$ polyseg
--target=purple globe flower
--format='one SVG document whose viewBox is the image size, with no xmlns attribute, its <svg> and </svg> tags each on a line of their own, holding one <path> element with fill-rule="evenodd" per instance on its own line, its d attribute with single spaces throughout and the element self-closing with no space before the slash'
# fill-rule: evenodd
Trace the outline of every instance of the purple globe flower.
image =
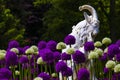
<svg viewBox="0 0 120 80">
<path fill-rule="evenodd" d="M 43 80 L 50 80 L 51 76 L 50 78 L 50 75 L 44 72 L 42 72 L 37 76 L 43 78 Z"/>
<path fill-rule="evenodd" d="M 88 70 L 84 68 L 81 68 L 78 72 L 77 74 L 78 80 L 90 80 L 90 74 Z"/>
<path fill-rule="evenodd" d="M 28 63 L 29 61 L 27 56 L 24 55 L 20 57 L 19 62 L 21 64 Z"/>
<path fill-rule="evenodd" d="M 67 64 L 63 61 L 61 61 L 57 63 L 56 64 L 55 66 L 56 72 L 65 71 L 67 68 Z"/>
<path fill-rule="evenodd" d="M 71 55 L 67 54 L 64 52 L 63 54 L 62 52 L 61 59 L 64 60 L 70 60 L 71 59 Z"/>
<path fill-rule="evenodd" d="M 72 75 L 73 73 L 72 69 L 68 67 L 67 68 L 66 70 L 61 72 L 63 76 L 67 76 L 67 77 Z"/>
<path fill-rule="evenodd" d="M 117 40 L 117 41 L 118 42 L 114 43 L 120 47 L 120 40 Z"/>
<path fill-rule="evenodd" d="M 5 58 L 6 62 L 7 67 L 8 66 L 13 65 L 17 65 L 18 61 L 18 57 L 17 57 L 16 53 L 15 53 L 11 51 L 7 51 Z"/>
<path fill-rule="evenodd" d="M 8 44 L 8 48 L 10 48 L 8 49 L 15 48 L 19 47 L 19 43 L 15 40 L 10 41 Z"/>
<path fill-rule="evenodd" d="M 46 48 L 46 46 L 47 42 L 43 41 L 39 41 L 38 46 L 39 51 L 40 50 Z"/>
<path fill-rule="evenodd" d="M 109 72 L 109 69 L 105 67 L 104 70 L 104 72 L 105 74 Z"/>
<path fill-rule="evenodd" d="M 106 53 L 104 53 L 100 58 L 101 61 L 107 61 L 108 57 L 108 54 Z"/>
<path fill-rule="evenodd" d="M 31 47 L 29 46 L 25 46 L 23 49 L 23 53 L 25 53 L 25 51 L 29 48 Z"/>
<path fill-rule="evenodd" d="M 55 40 L 51 40 L 47 43 L 46 47 L 53 51 L 56 51 L 56 48 L 57 42 L 53 41 Z"/>
<path fill-rule="evenodd" d="M 112 79 L 110 80 L 119 80 L 120 78 L 120 73 L 115 73 L 112 75 Z"/>
<path fill-rule="evenodd" d="M 86 57 L 85 56 L 81 51 L 78 50 L 77 49 L 73 55 L 72 54 L 73 60 L 74 61 L 77 63 L 82 63 L 86 61 Z"/>
<path fill-rule="evenodd" d="M 94 50 L 95 49 L 94 44 L 93 42 L 86 42 L 84 45 L 85 52 L 86 51 Z"/>
<path fill-rule="evenodd" d="M 52 51 L 49 49 L 44 49 L 40 52 L 42 53 L 40 54 L 43 60 L 44 61 L 48 63 L 53 61 L 54 60 L 54 56 Z"/>
<path fill-rule="evenodd" d="M 0 71 L 0 80 L 10 79 L 12 77 L 12 73 L 9 69 L 5 68 L 1 68 Z"/>
<path fill-rule="evenodd" d="M 57 61 L 61 59 L 61 53 L 57 51 L 53 53 L 54 57 L 54 60 Z"/>
<path fill-rule="evenodd" d="M 19 54 L 23 54 L 24 52 L 23 48 L 19 47 L 17 49 L 19 50 Z"/>
<path fill-rule="evenodd" d="M 68 45 L 76 44 L 75 43 L 76 40 L 75 37 L 71 35 L 67 35 L 64 40 L 64 42 Z"/>
<path fill-rule="evenodd" d="M 119 63 L 120 61 L 120 54 L 119 52 L 116 56 L 116 59 Z"/>
<path fill-rule="evenodd" d="M 119 50 L 119 46 L 115 44 L 110 44 L 112 45 L 108 46 L 108 54 L 109 58 L 113 58 L 114 56 L 120 52 Z"/>
</svg>

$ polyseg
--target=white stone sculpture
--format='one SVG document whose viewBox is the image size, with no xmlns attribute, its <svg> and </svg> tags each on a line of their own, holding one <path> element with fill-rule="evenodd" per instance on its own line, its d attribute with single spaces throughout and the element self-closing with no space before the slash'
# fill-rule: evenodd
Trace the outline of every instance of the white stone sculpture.
<svg viewBox="0 0 120 80">
<path fill-rule="evenodd" d="M 89 11 L 91 14 L 92 15 L 88 15 L 85 11 L 84 14 L 85 20 L 84 20 L 80 22 L 76 25 L 75 24 L 72 28 L 72 32 L 69 34 L 72 35 L 76 38 L 76 41 L 74 45 L 72 45 L 72 48 L 76 49 L 74 50 L 78 50 L 78 49 L 84 53 L 85 55 L 84 47 L 85 46 L 83 46 L 85 42 L 90 41 L 94 41 L 95 36 L 98 34 L 99 30 L 99 22 L 96 11 L 92 6 L 88 5 L 82 5 L 84 6 L 80 6 L 79 9 L 81 11 L 85 9 Z M 71 66 L 72 65 L 72 69 L 74 70 L 74 65 L 72 64 L 71 63 L 70 61 L 67 61 L 67 64 L 70 68 Z M 68 79 L 68 80 L 72 80 L 72 79 L 71 75 Z M 69 49 L 69 46 L 67 46 L 67 48 L 62 51 L 65 52 L 68 47 Z M 60 80 L 62 80 L 61 77 Z"/>
</svg>

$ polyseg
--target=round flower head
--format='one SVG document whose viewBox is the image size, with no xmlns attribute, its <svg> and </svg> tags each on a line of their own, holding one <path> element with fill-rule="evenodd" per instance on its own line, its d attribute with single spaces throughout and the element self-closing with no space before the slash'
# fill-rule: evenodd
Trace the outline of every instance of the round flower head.
<svg viewBox="0 0 120 80">
<path fill-rule="evenodd" d="M 64 60 L 70 60 L 71 59 L 71 55 L 67 54 L 64 52 L 63 54 L 62 52 L 61 59 Z"/>
<path fill-rule="evenodd" d="M 56 47 L 56 49 L 61 50 L 66 48 L 66 44 L 63 42 L 59 42 Z"/>
<path fill-rule="evenodd" d="M 42 56 L 43 61 L 48 62 L 48 63 L 54 60 L 53 52 L 49 49 L 43 49 L 43 50 L 41 54 L 41 58 Z"/>
<path fill-rule="evenodd" d="M 22 47 L 18 47 L 17 50 L 18 48 L 19 54 L 24 54 L 24 51 Z"/>
<path fill-rule="evenodd" d="M 66 54 L 70 54 L 70 55 L 74 53 L 75 52 L 74 48 L 68 48 L 66 52 Z"/>
<path fill-rule="evenodd" d="M 39 57 L 37 60 L 37 64 L 45 64 L 45 63 L 42 58 L 43 57 Z"/>
<path fill-rule="evenodd" d="M 37 76 L 40 77 L 44 80 L 50 80 L 51 76 L 50 78 L 50 75 L 44 72 L 42 72 Z"/>
<path fill-rule="evenodd" d="M 12 77 L 12 73 L 9 69 L 5 68 L 1 68 L 0 71 L 0 80 L 9 79 Z"/>
<path fill-rule="evenodd" d="M 117 40 L 116 45 L 118 45 L 120 48 L 120 40 Z"/>
<path fill-rule="evenodd" d="M 115 67 L 116 63 L 114 61 L 110 60 L 108 62 L 107 60 L 106 66 L 105 64 L 106 68 L 111 69 Z"/>
<path fill-rule="evenodd" d="M 64 40 L 64 42 L 68 45 L 76 44 L 75 43 L 76 40 L 75 37 L 71 35 L 67 35 Z"/>
<path fill-rule="evenodd" d="M 120 62 L 120 53 L 116 55 L 116 59 L 119 63 Z"/>
<path fill-rule="evenodd" d="M 56 72 L 65 71 L 67 68 L 67 64 L 63 61 L 61 61 L 57 63 L 56 64 L 55 66 Z"/>
<path fill-rule="evenodd" d="M 81 51 L 78 50 L 77 49 L 73 55 L 72 54 L 73 60 L 74 61 L 77 63 L 81 63 L 85 62 L 86 59 L 85 56 Z"/>
<path fill-rule="evenodd" d="M 31 48 L 35 51 L 33 52 L 36 52 L 38 51 L 38 47 L 34 45 L 33 45 L 29 48 Z"/>
<path fill-rule="evenodd" d="M 119 49 L 118 45 L 112 44 L 109 46 L 108 47 L 108 56 L 111 58 L 115 57 L 113 56 L 119 53 Z"/>
<path fill-rule="evenodd" d="M 117 64 L 114 68 L 114 72 L 116 73 L 120 72 L 120 64 Z"/>
<path fill-rule="evenodd" d="M 20 63 L 22 64 L 30 62 L 29 61 L 29 60 L 27 56 L 24 55 L 20 57 L 19 62 Z"/>
<path fill-rule="evenodd" d="M 39 41 L 38 46 L 39 51 L 40 50 L 46 48 L 46 44 L 48 44 L 44 41 Z"/>
<path fill-rule="evenodd" d="M 98 48 L 94 51 L 100 56 L 104 55 L 103 54 L 103 50 L 99 48 Z"/>
<path fill-rule="evenodd" d="M 52 76 L 54 78 L 58 77 L 57 73 L 52 73 L 51 77 Z"/>
<path fill-rule="evenodd" d="M 20 75 L 20 71 L 16 70 L 15 73 L 15 75 Z"/>
<path fill-rule="evenodd" d="M 94 44 L 95 47 L 101 47 L 102 45 L 103 44 L 99 41 L 96 41 Z"/>
<path fill-rule="evenodd" d="M 102 44 L 108 45 L 111 44 L 112 40 L 110 38 L 106 37 L 102 39 Z"/>
<path fill-rule="evenodd" d="M 29 47 L 30 49 L 30 46 L 27 46 L 23 47 L 23 53 L 25 53 L 25 52 Z"/>
<path fill-rule="evenodd" d="M 99 55 L 95 52 L 91 51 L 88 55 L 88 59 L 95 59 L 99 57 Z"/>
<path fill-rule="evenodd" d="M 67 77 L 72 75 L 73 73 L 72 69 L 68 67 L 67 68 L 66 70 L 61 72 L 63 76 L 67 76 Z"/>
<path fill-rule="evenodd" d="M 8 48 L 10 48 L 8 49 L 15 48 L 19 47 L 19 43 L 15 40 L 10 41 L 8 44 Z"/>
<path fill-rule="evenodd" d="M 4 59 L 6 54 L 1 52 L 0 53 L 0 60 L 3 60 Z"/>
<path fill-rule="evenodd" d="M 20 51 L 16 48 L 11 48 L 10 51 L 15 52 L 17 55 L 19 52 Z"/>
<path fill-rule="evenodd" d="M 11 65 L 16 65 L 18 62 L 18 58 L 16 54 L 16 53 L 9 51 L 5 54 L 7 55 L 5 57 L 6 63 L 8 66 Z"/>
<path fill-rule="evenodd" d="M 114 73 L 113 75 L 112 73 L 112 77 L 111 80 L 119 80 L 120 78 L 120 73 Z"/>
<path fill-rule="evenodd" d="M 107 53 L 103 53 L 103 54 L 100 58 L 101 61 L 107 61 L 108 55 Z"/>
<path fill-rule="evenodd" d="M 6 53 L 6 50 L 0 50 L 0 53 Z"/>
<path fill-rule="evenodd" d="M 108 48 L 107 46 L 104 50 L 104 53 L 108 53 Z"/>
<path fill-rule="evenodd" d="M 84 68 L 80 68 L 80 69 L 77 74 L 78 80 L 90 80 L 90 74 L 88 70 Z"/>
<path fill-rule="evenodd" d="M 56 49 L 57 42 L 53 41 L 55 40 L 52 40 L 48 41 L 48 42 L 46 46 L 48 48 L 53 51 L 57 50 Z"/>
<path fill-rule="evenodd" d="M 104 72 L 105 74 L 109 72 L 109 69 L 105 67 L 104 70 Z"/>
<path fill-rule="evenodd" d="M 56 61 L 60 60 L 61 58 L 61 53 L 57 51 L 53 53 L 54 59 Z"/>
<path fill-rule="evenodd" d="M 26 55 L 29 55 L 34 53 L 34 49 L 32 48 L 28 48 L 25 52 Z"/>
<path fill-rule="evenodd" d="M 94 44 L 93 42 L 86 42 L 84 45 L 85 52 L 86 51 L 90 51 L 95 49 Z"/>
<path fill-rule="evenodd" d="M 40 77 L 36 77 L 36 78 L 33 79 L 35 80 L 44 80 Z"/>
</svg>

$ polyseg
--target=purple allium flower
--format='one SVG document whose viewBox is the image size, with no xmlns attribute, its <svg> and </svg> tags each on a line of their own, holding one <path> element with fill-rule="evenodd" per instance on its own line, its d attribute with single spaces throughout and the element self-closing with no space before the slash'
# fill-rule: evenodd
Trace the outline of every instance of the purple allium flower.
<svg viewBox="0 0 120 80">
<path fill-rule="evenodd" d="M 116 56 L 116 59 L 119 63 L 120 61 L 120 54 L 119 52 Z"/>
<path fill-rule="evenodd" d="M 76 44 L 75 43 L 76 39 L 75 38 L 73 35 L 67 35 L 64 40 L 64 42 L 68 45 Z"/>
<path fill-rule="evenodd" d="M 24 55 L 20 57 L 19 62 L 20 63 L 22 64 L 27 63 L 29 62 L 28 57 L 25 55 Z"/>
<path fill-rule="evenodd" d="M 72 69 L 69 67 L 68 66 L 66 70 L 61 72 L 63 76 L 67 76 L 67 77 L 72 75 L 73 73 Z"/>
<path fill-rule="evenodd" d="M 63 61 L 61 61 L 57 63 L 56 64 L 55 66 L 56 72 L 65 71 L 67 68 L 67 64 Z"/>
<path fill-rule="evenodd" d="M 25 46 L 23 49 L 23 53 L 25 53 L 25 51 L 29 48 L 31 47 L 29 46 Z"/>
<path fill-rule="evenodd" d="M 19 50 L 19 54 L 23 54 L 24 52 L 23 48 L 19 47 L 17 49 Z"/>
<path fill-rule="evenodd" d="M 109 58 L 113 58 L 114 56 L 115 55 L 119 53 L 120 51 L 119 50 L 119 46 L 115 44 L 110 44 L 112 45 L 108 46 L 108 54 Z"/>
<path fill-rule="evenodd" d="M 38 46 L 39 51 L 40 50 L 46 48 L 46 46 L 47 42 L 43 41 L 39 41 Z"/>
<path fill-rule="evenodd" d="M 10 48 L 8 49 L 15 48 L 19 47 L 19 43 L 15 40 L 10 41 L 8 44 L 8 48 Z"/>
<path fill-rule="evenodd" d="M 18 62 L 18 58 L 16 54 L 17 53 L 15 53 L 11 51 L 7 51 L 5 58 L 6 62 L 6 65 L 10 66 L 11 65 L 16 65 Z"/>
<path fill-rule="evenodd" d="M 48 48 L 53 51 L 57 50 L 56 49 L 57 42 L 53 41 L 55 40 L 52 40 L 48 41 L 48 42 L 46 46 Z"/>
<path fill-rule="evenodd" d="M 51 76 L 50 78 L 50 75 L 44 72 L 42 72 L 37 76 L 43 78 L 43 80 L 50 80 Z"/>
<path fill-rule="evenodd" d="M 107 61 L 108 55 L 107 53 L 104 53 L 100 58 L 101 61 Z"/>
<path fill-rule="evenodd" d="M 61 53 L 57 51 L 53 53 L 54 57 L 54 60 L 57 61 L 61 59 Z"/>
<path fill-rule="evenodd" d="M 62 52 L 61 59 L 64 60 L 70 60 L 71 59 L 71 55 L 67 54 L 64 52 L 63 54 Z"/>
<path fill-rule="evenodd" d="M 59 78 L 52 78 L 52 80 L 59 80 Z"/>
<path fill-rule="evenodd" d="M 119 80 L 120 78 L 120 73 L 115 73 L 112 75 L 112 79 L 110 80 Z"/>
<path fill-rule="evenodd" d="M 77 63 L 82 63 L 86 61 L 86 57 L 85 56 L 81 51 L 78 50 L 77 49 L 73 55 L 72 54 L 73 60 L 74 61 Z"/>
<path fill-rule="evenodd" d="M 12 73 L 9 69 L 5 68 L 1 68 L 0 71 L 0 80 L 9 79 L 12 77 Z"/>
<path fill-rule="evenodd" d="M 49 49 L 43 49 L 41 55 L 41 56 L 43 60 L 44 61 L 49 63 L 50 62 L 54 60 L 54 56 L 52 51 Z"/>
<path fill-rule="evenodd" d="M 109 69 L 105 67 L 104 70 L 104 72 L 105 74 L 109 72 Z"/>
<path fill-rule="evenodd" d="M 120 40 L 117 40 L 115 44 L 119 46 L 120 48 Z"/>
<path fill-rule="evenodd" d="M 94 44 L 93 42 L 86 42 L 84 45 L 85 52 L 86 51 L 94 50 L 95 49 Z"/>
<path fill-rule="evenodd" d="M 77 74 L 78 80 L 90 80 L 90 74 L 88 70 L 84 68 L 81 68 L 78 72 Z"/>
</svg>

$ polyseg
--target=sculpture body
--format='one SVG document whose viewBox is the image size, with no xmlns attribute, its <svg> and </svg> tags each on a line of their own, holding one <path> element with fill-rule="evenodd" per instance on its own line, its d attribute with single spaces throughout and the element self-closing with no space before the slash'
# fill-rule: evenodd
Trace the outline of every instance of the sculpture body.
<svg viewBox="0 0 120 80">
<path fill-rule="evenodd" d="M 99 22 L 96 11 L 95 10 L 92 6 L 88 5 L 82 5 L 84 6 L 80 6 L 79 9 L 81 11 L 85 9 L 89 11 L 91 13 L 90 17 L 85 11 L 84 14 L 85 20 L 84 20 L 80 22 L 76 25 L 72 27 L 72 32 L 69 34 L 72 35 L 76 38 L 76 40 L 75 44 L 70 47 L 74 48 L 75 50 L 79 50 L 78 49 L 84 53 L 85 54 L 86 54 L 84 50 L 84 46 L 83 46 L 85 42 L 90 41 L 94 41 L 95 36 L 98 34 L 99 30 Z M 70 61 L 67 61 L 67 64 L 70 68 L 72 66 L 73 71 L 74 69 L 73 66 L 74 68 L 73 64 L 70 63 Z M 67 46 L 67 48 L 62 51 L 65 52 L 68 47 L 69 49 L 69 46 Z M 70 76 L 68 80 L 72 80 L 72 79 Z M 61 78 L 60 80 L 62 80 Z"/>
</svg>

